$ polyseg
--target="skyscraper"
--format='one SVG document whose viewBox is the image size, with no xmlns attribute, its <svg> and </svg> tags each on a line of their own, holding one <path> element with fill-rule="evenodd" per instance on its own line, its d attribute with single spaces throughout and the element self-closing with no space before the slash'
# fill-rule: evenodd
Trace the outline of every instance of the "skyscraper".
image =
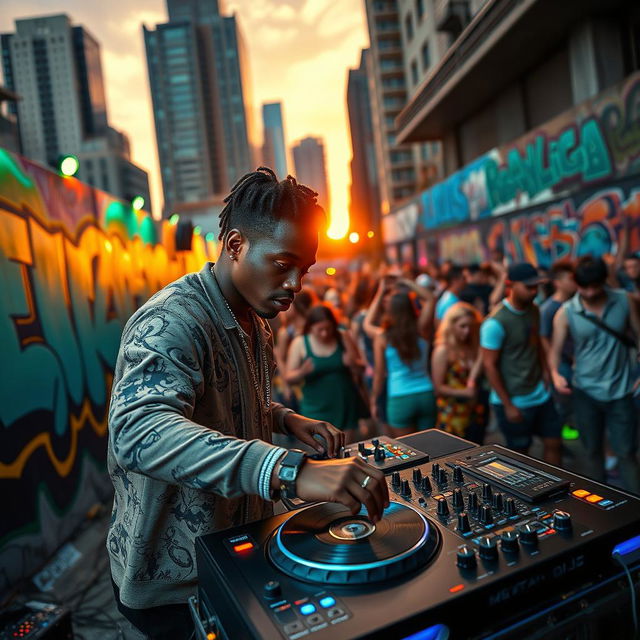
<svg viewBox="0 0 640 640">
<path fill-rule="evenodd" d="M 377 164 L 380 186 L 381 211 L 383 215 L 389 212 L 393 205 L 413 195 L 418 191 L 419 179 L 417 168 L 417 159 L 411 145 L 399 145 L 396 141 L 395 119 L 407 102 L 407 86 L 405 71 L 398 0 L 365 0 L 365 4 L 371 47 L 367 63 Z"/>
<path fill-rule="evenodd" d="M 365 48 L 362 52 L 359 68 L 348 70 L 347 100 L 352 148 L 350 199 L 349 209 L 351 224 L 351 228 L 361 233 L 370 230 L 378 230 L 380 218 L 380 210 L 379 187 L 367 71 L 367 58 L 370 54 L 370 50 Z"/>
<path fill-rule="evenodd" d="M 264 132 L 263 137 L 262 159 L 264 164 L 274 170 L 280 180 L 284 179 L 288 174 L 285 140 L 282 112 L 282 106 L 280 102 L 274 103 L 266 103 L 262 105 L 263 129 Z"/>
<path fill-rule="evenodd" d="M 165 214 L 184 204 L 207 201 L 228 190 L 243 175 L 254 167 L 254 137 L 251 113 L 251 96 L 246 57 L 242 38 L 235 16 L 221 16 L 217 0 L 167 0 L 169 22 L 157 25 L 154 31 L 143 26 L 165 203 Z"/>
<path fill-rule="evenodd" d="M 295 177 L 299 182 L 308 186 L 318 193 L 318 204 L 324 208 L 327 213 L 330 209 L 330 203 L 325 160 L 324 145 L 322 138 L 306 137 L 292 147 L 293 156 L 295 168 Z"/>
<path fill-rule="evenodd" d="M 75 154 L 81 161 L 79 177 L 86 180 L 89 173 L 82 163 L 84 153 L 89 153 L 98 163 L 100 157 L 111 165 L 112 178 L 106 184 L 99 180 L 90 184 L 128 200 L 137 195 L 143 195 L 148 206 L 150 202 L 147 173 L 129 161 L 129 144 L 122 145 L 119 138 L 125 135 L 109 126 L 108 121 L 100 54 L 100 45 L 83 26 L 73 26 L 67 14 L 55 15 L 16 20 L 16 33 L 1 34 L 2 61 L 6 87 L 22 96 L 13 111 L 17 111 L 22 153 L 29 158 L 56 167 L 60 155 Z M 129 192 L 128 176 L 135 175 L 136 192 Z"/>
</svg>

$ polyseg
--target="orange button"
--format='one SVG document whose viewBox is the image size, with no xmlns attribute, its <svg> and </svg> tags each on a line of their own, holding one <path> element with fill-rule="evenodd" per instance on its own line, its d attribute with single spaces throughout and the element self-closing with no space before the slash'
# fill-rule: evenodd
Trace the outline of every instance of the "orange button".
<svg viewBox="0 0 640 640">
<path fill-rule="evenodd" d="M 464 585 L 463 584 L 459 584 L 449 588 L 449 590 L 451 593 L 455 593 L 460 591 L 464 589 Z"/>
<path fill-rule="evenodd" d="M 254 547 L 253 543 L 249 542 L 244 543 L 240 544 L 234 546 L 233 548 L 236 553 L 238 553 L 252 549 Z"/>
<path fill-rule="evenodd" d="M 603 497 L 596 494 L 591 494 L 590 496 L 586 498 L 587 501 L 592 503 L 599 502 L 599 501 L 604 499 Z"/>
<path fill-rule="evenodd" d="M 587 491 L 582 489 L 580 489 L 572 492 L 573 495 L 579 498 L 585 498 L 585 497 L 590 495 L 590 492 Z"/>
</svg>

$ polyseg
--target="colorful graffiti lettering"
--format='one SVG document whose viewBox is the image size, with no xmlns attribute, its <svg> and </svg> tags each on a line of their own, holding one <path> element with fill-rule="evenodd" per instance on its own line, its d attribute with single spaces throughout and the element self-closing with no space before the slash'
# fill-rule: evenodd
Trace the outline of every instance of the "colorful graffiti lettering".
<svg viewBox="0 0 640 640">
<path fill-rule="evenodd" d="M 617 254 L 623 229 L 629 234 L 627 242 L 629 250 L 640 250 L 640 188 L 625 189 L 618 187 L 602 190 L 587 197 L 578 205 L 575 197 L 563 200 L 546 208 L 508 217 L 504 219 L 480 221 L 472 226 L 467 225 L 459 230 L 443 232 L 439 239 L 439 255 L 441 259 L 451 260 L 459 264 L 466 264 L 487 259 L 492 249 L 501 248 L 512 262 L 527 261 L 546 268 L 558 259 L 579 257 L 586 254 L 600 256 Z"/>
<path fill-rule="evenodd" d="M 0 522 L 0 595 L 23 576 L 28 575 L 71 534 L 90 505 L 109 494 L 110 486 L 105 470 L 107 405 L 121 331 L 130 314 L 158 289 L 187 272 L 199 269 L 208 258 L 204 238 L 195 236 L 191 251 L 175 252 L 170 234 L 165 234 L 164 243 L 157 243 L 159 225 L 104 193 L 96 192 L 74 179 L 64 179 L 0 149 L 0 328 L 2 397 L 0 411 L 0 476 L 5 486 L 1 509 L 8 516 Z"/>
<path fill-rule="evenodd" d="M 486 178 L 488 200 L 492 208 L 496 208 L 513 200 L 521 193 L 525 193 L 532 199 L 543 191 L 552 189 L 564 181 L 574 178 L 579 178 L 585 183 L 595 182 L 609 176 L 612 171 L 612 165 L 604 138 L 597 121 L 593 119 L 582 123 L 580 127 L 572 126 L 564 131 L 556 138 L 547 139 L 544 134 L 537 135 L 532 142 L 527 143 L 523 154 L 516 146 L 508 151 L 505 165 L 501 167 L 493 158 L 487 158 L 484 167 Z"/>
<path fill-rule="evenodd" d="M 423 232 L 452 227 L 485 218 L 510 214 L 525 208 L 547 206 L 560 197 L 572 196 L 640 173 L 640 111 L 637 107 L 640 96 L 640 71 L 618 85 L 571 109 L 509 144 L 495 148 L 416 197 L 413 202 L 419 209 L 418 223 L 414 229 L 409 229 L 397 219 L 395 211 L 386 216 L 383 232 L 385 244 L 405 241 Z"/>
</svg>

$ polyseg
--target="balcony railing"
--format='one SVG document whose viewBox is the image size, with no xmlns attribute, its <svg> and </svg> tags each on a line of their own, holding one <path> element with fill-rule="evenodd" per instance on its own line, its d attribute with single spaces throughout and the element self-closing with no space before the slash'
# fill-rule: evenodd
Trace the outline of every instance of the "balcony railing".
<svg viewBox="0 0 640 640">
<path fill-rule="evenodd" d="M 463 32 L 447 51 L 441 60 L 430 72 L 426 82 L 415 97 L 400 114 L 397 121 L 399 131 L 404 130 L 412 121 L 451 79 L 454 75 L 469 59 L 482 43 L 489 39 L 516 8 L 526 0 L 493 0 L 486 3 Z"/>
</svg>

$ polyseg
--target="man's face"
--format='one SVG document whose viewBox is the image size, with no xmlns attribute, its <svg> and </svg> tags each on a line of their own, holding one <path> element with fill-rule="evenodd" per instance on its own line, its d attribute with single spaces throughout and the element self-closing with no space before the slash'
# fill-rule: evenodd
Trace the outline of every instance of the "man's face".
<svg viewBox="0 0 640 640">
<path fill-rule="evenodd" d="M 626 274 L 630 279 L 635 281 L 640 279 L 640 258 L 630 258 L 625 260 L 623 264 L 624 270 Z"/>
<path fill-rule="evenodd" d="M 300 291 L 302 278 L 314 263 L 318 244 L 317 226 L 310 220 L 285 220 L 277 221 L 269 232 L 255 238 L 251 241 L 245 238 L 245 246 L 238 256 L 232 271 L 232 280 L 235 288 L 257 315 L 263 318 L 273 318 L 280 312 L 289 309 L 295 294 Z"/>
<path fill-rule="evenodd" d="M 554 281 L 554 284 L 557 290 L 568 296 L 572 296 L 576 293 L 577 287 L 574 277 L 572 273 L 567 271 L 563 271 L 558 274 Z"/>
<path fill-rule="evenodd" d="M 519 281 L 512 283 L 512 290 L 514 296 L 520 305 L 525 306 L 532 304 L 538 292 L 538 284 L 529 285 Z"/>
<path fill-rule="evenodd" d="M 600 284 L 592 284 L 584 287 L 580 286 L 577 287 L 580 295 L 585 301 L 590 302 L 596 302 L 606 295 L 605 294 L 604 283 Z"/>
</svg>

